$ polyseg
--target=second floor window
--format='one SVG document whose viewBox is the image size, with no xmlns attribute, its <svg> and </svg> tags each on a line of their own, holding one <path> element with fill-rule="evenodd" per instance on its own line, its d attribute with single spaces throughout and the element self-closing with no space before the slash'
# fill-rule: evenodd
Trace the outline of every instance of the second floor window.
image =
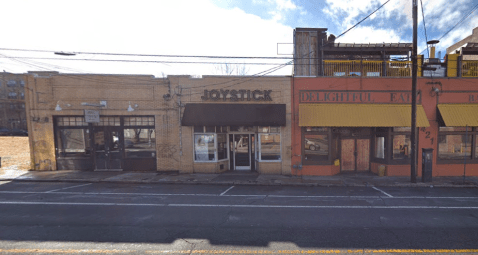
<svg viewBox="0 0 478 255">
<path fill-rule="evenodd" d="M 8 98 L 11 99 L 17 99 L 17 93 L 15 92 L 9 92 L 8 94 Z"/>
</svg>

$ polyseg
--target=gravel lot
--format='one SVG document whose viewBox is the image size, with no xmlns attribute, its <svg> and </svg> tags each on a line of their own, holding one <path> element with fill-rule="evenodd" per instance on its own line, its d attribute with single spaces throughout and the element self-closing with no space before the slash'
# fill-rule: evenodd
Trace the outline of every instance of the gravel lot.
<svg viewBox="0 0 478 255">
<path fill-rule="evenodd" d="M 0 137 L 0 148 L 1 166 L 0 171 L 11 170 L 30 170 L 30 155 L 28 137 L 4 136 L 6 137 Z"/>
</svg>

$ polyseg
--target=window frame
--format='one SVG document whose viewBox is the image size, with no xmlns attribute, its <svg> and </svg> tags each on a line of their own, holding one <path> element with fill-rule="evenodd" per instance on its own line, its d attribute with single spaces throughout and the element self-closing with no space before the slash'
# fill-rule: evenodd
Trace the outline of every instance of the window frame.
<svg viewBox="0 0 478 255">
<path fill-rule="evenodd" d="M 441 159 L 440 157 L 439 146 L 439 140 L 438 138 L 443 135 L 463 135 L 463 136 L 467 135 L 471 136 L 471 142 L 470 146 L 471 150 L 470 152 L 472 157 L 468 157 L 467 156 L 466 161 L 470 163 L 478 163 L 478 155 L 476 155 L 476 144 L 478 133 L 478 127 L 467 127 L 471 129 L 471 130 L 467 132 L 465 131 L 440 131 L 440 127 L 447 127 L 445 126 L 439 126 L 437 135 L 436 140 L 436 154 L 436 163 L 439 164 L 464 164 L 464 162 L 465 158 L 463 157 L 460 159 Z"/>
<path fill-rule="evenodd" d="M 258 139 L 255 140 L 257 140 L 256 149 L 258 151 L 257 155 L 258 153 L 257 161 L 260 162 L 282 162 L 282 136 L 279 127 L 279 132 L 269 133 L 257 133 Z M 279 156 L 280 158 L 276 160 L 262 160 L 262 149 L 261 136 L 264 135 L 279 135 L 279 140 L 280 138 L 279 145 L 280 149 L 279 152 Z M 269 129 L 270 131 L 270 126 Z"/>
<path fill-rule="evenodd" d="M 206 132 L 206 126 L 193 126 L 192 129 L 193 135 L 192 137 L 193 141 L 192 152 L 193 162 L 196 163 L 214 163 L 228 161 L 229 159 L 230 152 L 229 143 L 229 135 L 227 135 L 227 129 L 228 130 L 227 126 L 212 126 L 208 126 L 208 128 L 214 127 L 214 132 Z M 196 160 L 196 135 L 213 135 L 214 139 L 214 160 L 203 161 L 201 160 Z M 226 137 L 226 143 L 227 147 L 226 150 L 226 155 L 227 157 L 223 159 L 218 159 L 218 134 L 221 135 L 225 135 Z M 195 129 L 199 127 L 202 127 L 203 132 L 196 132 Z M 219 127 L 220 130 L 218 130 L 218 127 Z M 226 130 L 224 130 L 224 127 L 225 127 Z"/>
<path fill-rule="evenodd" d="M 302 135 L 301 136 L 301 157 L 302 165 L 329 165 L 333 164 L 332 155 L 333 151 L 332 150 L 332 141 L 334 137 L 333 138 L 332 128 L 330 127 L 317 127 L 320 128 L 327 128 L 327 131 L 306 131 L 307 127 L 302 127 L 301 130 Z M 317 161 L 305 159 L 305 143 L 304 145 L 306 133 L 307 134 L 314 135 L 327 135 L 328 137 L 328 152 L 327 159 L 325 160 L 321 160 Z"/>
</svg>

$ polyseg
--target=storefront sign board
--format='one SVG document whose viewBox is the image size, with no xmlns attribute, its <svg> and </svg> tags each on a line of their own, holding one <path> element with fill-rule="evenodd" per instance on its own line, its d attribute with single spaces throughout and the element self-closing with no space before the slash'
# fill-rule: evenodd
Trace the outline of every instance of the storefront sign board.
<svg viewBox="0 0 478 255">
<path fill-rule="evenodd" d="M 300 103 L 389 103 L 406 104 L 411 103 L 411 91 L 350 91 L 312 90 L 305 91 L 299 91 L 299 97 Z M 417 98 L 418 103 L 422 102 L 420 92 Z"/>
<path fill-rule="evenodd" d="M 85 116 L 85 122 L 90 123 L 99 123 L 100 120 L 99 115 L 99 111 L 97 110 L 84 110 Z"/>
</svg>

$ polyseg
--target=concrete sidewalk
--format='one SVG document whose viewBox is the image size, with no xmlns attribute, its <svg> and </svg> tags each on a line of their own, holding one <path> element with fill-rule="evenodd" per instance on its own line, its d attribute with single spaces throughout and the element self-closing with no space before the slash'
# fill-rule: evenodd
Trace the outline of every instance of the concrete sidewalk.
<svg viewBox="0 0 478 255">
<path fill-rule="evenodd" d="M 421 178 L 417 178 L 418 183 L 410 183 L 410 177 L 379 177 L 376 175 L 368 173 L 358 174 L 343 174 L 332 176 L 295 176 L 273 175 L 264 175 L 256 173 L 246 172 L 228 172 L 217 174 L 181 174 L 172 172 L 93 172 L 67 170 L 69 171 L 26 171 L 18 172 L 14 175 L 8 172 L 0 171 L 0 181 L 39 182 L 81 182 L 104 183 L 147 183 L 170 184 L 202 184 L 225 185 L 262 185 L 311 186 L 373 186 L 418 187 L 478 187 L 478 177 L 467 177 L 464 183 L 462 177 L 434 177 L 432 182 L 426 183 L 421 183 Z"/>
</svg>

